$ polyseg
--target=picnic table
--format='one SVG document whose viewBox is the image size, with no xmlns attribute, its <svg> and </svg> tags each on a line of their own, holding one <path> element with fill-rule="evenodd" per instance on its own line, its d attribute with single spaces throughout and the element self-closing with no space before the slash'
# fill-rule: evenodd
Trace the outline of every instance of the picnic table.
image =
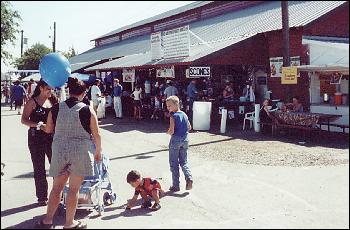
<svg viewBox="0 0 350 230">
<path fill-rule="evenodd" d="M 318 113 L 300 112 L 289 112 L 275 111 L 270 113 L 273 120 L 272 125 L 272 129 L 273 133 L 279 127 L 291 128 L 304 130 L 304 131 L 320 130 L 321 125 L 328 125 L 328 131 L 330 131 L 331 122 L 338 119 L 343 115 L 327 114 Z M 305 131 L 304 133 L 305 136 Z"/>
<path fill-rule="evenodd" d="M 318 124 L 323 123 L 330 125 L 330 122 L 334 121 L 340 118 L 343 115 L 327 114 L 318 113 L 300 112 L 288 112 L 276 111 L 271 114 L 277 119 L 277 121 L 284 124 L 295 125 L 305 126 L 309 127 L 316 128 Z"/>
</svg>

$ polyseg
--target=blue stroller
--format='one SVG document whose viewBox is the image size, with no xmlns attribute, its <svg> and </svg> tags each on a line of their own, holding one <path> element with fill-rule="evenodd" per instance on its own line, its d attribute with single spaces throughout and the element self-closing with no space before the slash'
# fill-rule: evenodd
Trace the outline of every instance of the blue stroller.
<svg viewBox="0 0 350 230">
<path fill-rule="evenodd" d="M 109 176 L 108 170 L 109 164 L 109 158 L 103 153 L 102 161 L 94 164 L 95 169 L 95 176 L 85 177 L 83 182 L 80 188 L 77 209 L 95 209 L 98 213 L 98 215 L 102 215 L 104 211 L 104 207 L 113 204 L 117 200 L 116 194 L 113 189 Z M 68 184 L 65 185 L 63 192 L 63 196 L 60 204 L 58 208 L 59 215 L 63 215 L 64 210 L 65 211 L 67 195 L 69 190 Z"/>
</svg>

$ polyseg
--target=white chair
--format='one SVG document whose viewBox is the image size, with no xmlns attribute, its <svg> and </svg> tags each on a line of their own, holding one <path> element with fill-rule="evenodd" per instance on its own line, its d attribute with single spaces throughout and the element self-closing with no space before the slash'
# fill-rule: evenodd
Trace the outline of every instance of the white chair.
<svg viewBox="0 0 350 230">
<path fill-rule="evenodd" d="M 250 128 L 252 128 L 253 123 L 255 116 L 255 112 L 249 112 L 247 113 L 246 113 L 244 118 L 243 125 L 243 130 L 245 130 L 245 124 L 246 120 L 249 120 L 250 124 Z"/>
</svg>

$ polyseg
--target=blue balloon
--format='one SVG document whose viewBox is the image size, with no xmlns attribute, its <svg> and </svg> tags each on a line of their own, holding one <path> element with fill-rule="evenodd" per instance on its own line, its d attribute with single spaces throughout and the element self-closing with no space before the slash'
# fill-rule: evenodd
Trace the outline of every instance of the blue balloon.
<svg viewBox="0 0 350 230">
<path fill-rule="evenodd" d="M 48 85 L 54 88 L 63 86 L 67 81 L 71 73 L 71 69 L 70 64 L 66 57 L 63 55 L 59 53 L 50 53 L 46 55 L 41 59 L 39 67 L 42 78 Z"/>
</svg>

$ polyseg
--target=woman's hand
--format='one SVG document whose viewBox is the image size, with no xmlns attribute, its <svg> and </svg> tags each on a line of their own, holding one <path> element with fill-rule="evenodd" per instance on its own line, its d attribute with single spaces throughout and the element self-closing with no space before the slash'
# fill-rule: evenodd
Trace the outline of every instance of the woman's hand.
<svg viewBox="0 0 350 230">
<path fill-rule="evenodd" d="M 96 149 L 95 153 L 94 157 L 95 155 L 95 161 L 101 161 L 102 159 L 102 151 L 97 149 Z"/>
</svg>

